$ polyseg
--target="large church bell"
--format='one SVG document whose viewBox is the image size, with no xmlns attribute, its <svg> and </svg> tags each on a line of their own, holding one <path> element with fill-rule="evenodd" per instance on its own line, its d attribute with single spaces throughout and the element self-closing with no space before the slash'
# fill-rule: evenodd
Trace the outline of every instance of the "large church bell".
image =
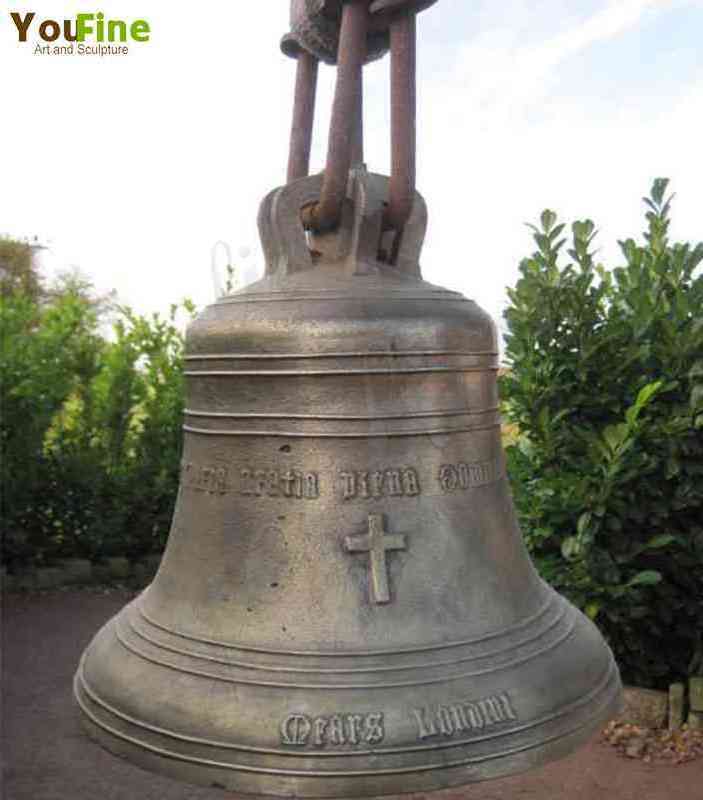
<svg viewBox="0 0 703 800">
<path fill-rule="evenodd" d="M 264 199 L 258 219 L 267 265 L 264 279 L 207 307 L 187 331 L 187 390 L 181 482 L 166 552 L 154 582 L 99 632 L 81 657 L 74 691 L 88 732 L 109 750 L 141 766 L 189 781 L 247 793 L 303 797 L 361 796 L 437 789 L 515 773 L 568 754 L 617 711 L 621 684 L 611 653 L 592 623 L 539 578 L 523 546 L 512 505 L 501 445 L 497 387 L 498 348 L 495 324 L 472 300 L 422 280 L 419 262 L 426 226 L 426 205 L 414 188 L 414 14 L 432 3 L 407 0 L 293 0 L 293 32 L 283 47 L 299 61 L 289 182 Z M 393 172 L 390 179 L 367 172 L 362 163 L 360 114 L 362 63 L 391 47 Z M 317 59 L 339 62 L 327 166 L 324 174 L 307 177 Z"/>
</svg>

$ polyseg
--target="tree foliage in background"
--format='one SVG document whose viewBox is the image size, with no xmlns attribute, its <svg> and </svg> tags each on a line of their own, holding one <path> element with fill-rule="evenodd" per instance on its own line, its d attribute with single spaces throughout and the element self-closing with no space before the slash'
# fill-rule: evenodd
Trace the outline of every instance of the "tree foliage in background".
<svg viewBox="0 0 703 800">
<path fill-rule="evenodd" d="M 71 276 L 44 290 L 31 262 L 31 247 L 0 239 L 0 260 L 4 252 L 20 253 L 25 262 L 16 265 L 15 274 L 28 277 L 3 283 L 0 310 L 0 373 L 2 380 L 2 415 L 0 420 L 3 562 L 12 568 L 27 563 L 48 563 L 61 556 L 98 558 L 113 555 L 137 556 L 159 550 L 165 542 L 178 483 L 183 395 L 182 356 L 183 338 L 174 321 L 178 308 L 172 307 L 169 319 L 139 317 L 126 308 L 115 308 L 111 336 L 103 336 L 105 305 L 94 297 L 87 282 Z"/>
<path fill-rule="evenodd" d="M 609 272 L 594 261 L 595 225 L 589 220 L 573 223 L 570 238 L 552 211 L 545 211 L 533 233 L 538 250 L 520 265 L 521 279 L 509 293 L 507 355 L 510 369 L 500 382 L 507 418 L 519 428 L 517 440 L 507 450 L 516 503 L 526 541 L 544 577 L 580 607 L 605 631 L 628 682 L 660 686 L 703 669 L 703 312 L 703 246 L 669 241 L 671 198 L 666 198 L 667 180 L 658 179 L 645 200 L 647 225 L 642 244 L 629 239 L 619 242 L 625 264 Z"/>
<path fill-rule="evenodd" d="M 33 246 L 28 242 L 18 241 L 0 236 L 0 298 L 10 297 L 13 293 L 20 293 L 30 299 L 37 300 L 42 294 L 44 290 L 41 279 L 33 264 Z"/>
</svg>

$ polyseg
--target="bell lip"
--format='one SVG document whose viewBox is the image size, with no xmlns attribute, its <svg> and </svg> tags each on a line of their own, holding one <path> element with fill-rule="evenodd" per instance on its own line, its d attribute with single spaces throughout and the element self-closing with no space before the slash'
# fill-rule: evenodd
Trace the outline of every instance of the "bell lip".
<svg viewBox="0 0 703 800">
<path fill-rule="evenodd" d="M 458 761 L 443 757 L 431 763 L 409 763 L 402 754 L 419 748 L 407 743 L 398 743 L 398 747 L 380 748 L 354 752 L 291 751 L 283 749 L 254 748 L 250 754 L 247 746 L 230 741 L 217 743 L 149 725 L 118 711 L 99 699 L 85 681 L 84 666 L 92 646 L 85 651 L 74 680 L 74 694 L 82 712 L 83 724 L 89 735 L 107 749 L 143 768 L 197 785 L 217 786 L 246 794 L 279 797 L 363 797 L 431 791 L 513 775 L 544 764 L 573 752 L 618 712 L 622 704 L 619 672 L 610 651 L 603 642 L 600 647 L 602 668 L 599 678 L 577 697 L 548 713 L 526 719 L 520 725 L 459 741 L 443 740 L 431 746 L 422 745 L 419 749 L 433 753 L 437 748 L 454 751 Z M 359 767 L 357 771 L 340 768 L 328 773 L 324 768 L 351 757 Z M 221 759 L 235 751 L 243 751 L 239 765 Z M 502 742 L 502 752 L 485 751 L 489 739 Z M 281 768 L 281 760 L 293 759 L 291 766 L 303 765 L 306 770 Z M 535 732 L 539 732 L 539 740 L 530 741 Z M 115 624 L 114 617 L 105 627 Z"/>
<path fill-rule="evenodd" d="M 223 780 L 223 768 L 203 763 L 190 768 L 178 756 L 152 753 L 133 737 L 118 738 L 105 730 L 103 726 L 96 724 L 87 712 L 81 699 L 79 682 L 82 662 L 74 678 L 74 697 L 81 712 L 81 727 L 92 740 L 114 755 L 128 761 L 135 767 L 192 785 L 218 788 L 251 797 L 310 798 L 385 797 L 455 788 L 517 775 L 549 764 L 573 754 L 590 740 L 596 732 L 621 712 L 623 706 L 622 689 L 618 672 L 611 654 L 610 674 L 613 685 L 599 711 L 571 730 L 543 740 L 517 754 L 499 754 L 494 761 L 495 769 L 478 774 L 469 772 L 470 767 L 449 767 L 428 771 L 406 771 L 407 778 L 397 783 L 397 775 L 374 776 L 364 785 L 359 785 L 358 778 L 348 775 L 332 779 L 337 781 L 334 789 L 318 791 L 301 787 L 299 778 L 289 779 L 289 786 L 285 789 L 286 779 L 278 792 L 253 785 L 259 776 L 235 774 L 232 780 Z M 312 776 L 301 779 L 307 783 L 320 780 Z"/>
</svg>

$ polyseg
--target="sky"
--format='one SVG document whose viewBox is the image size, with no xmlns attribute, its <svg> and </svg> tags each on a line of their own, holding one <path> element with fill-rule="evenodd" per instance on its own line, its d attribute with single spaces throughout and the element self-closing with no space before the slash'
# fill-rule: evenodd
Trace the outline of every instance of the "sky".
<svg viewBox="0 0 703 800">
<path fill-rule="evenodd" d="M 201 308 L 214 300 L 213 247 L 226 242 L 242 281 L 254 281 L 263 268 L 255 222 L 259 203 L 270 190 L 284 183 L 295 67 L 277 48 L 288 20 L 288 0 L 180 4 L 140 0 L 104 0 L 98 4 L 37 0 L 0 11 L 0 71 L 4 112 L 0 128 L 0 235 L 37 237 L 42 244 L 41 265 L 48 276 L 75 267 L 91 278 L 99 292 L 115 289 L 120 300 L 143 313 L 166 312 L 172 303 L 188 296 Z M 471 296 L 497 319 L 506 304 L 506 288 L 517 281 L 519 261 L 534 249 L 527 226 L 548 206 L 565 221 L 592 217 L 599 228 L 600 257 L 610 267 L 619 265 L 618 239 L 639 235 L 643 225 L 642 198 L 656 177 L 669 177 L 676 195 L 672 235 L 682 240 L 703 240 L 703 0 L 441 0 L 419 18 L 418 91 L 418 188 L 429 204 L 430 224 L 422 261 L 424 278 Z M 88 11 L 102 11 L 107 18 L 146 19 L 152 29 L 149 42 L 131 44 L 127 56 L 50 56 L 33 53 L 34 41 L 20 44 L 9 10 L 60 20 Z M 389 173 L 388 59 L 365 69 L 366 160 L 371 171 Z M 323 167 L 335 70 L 321 69 L 312 169 Z M 221 283 L 226 248 L 219 245 L 214 259 Z"/>
</svg>

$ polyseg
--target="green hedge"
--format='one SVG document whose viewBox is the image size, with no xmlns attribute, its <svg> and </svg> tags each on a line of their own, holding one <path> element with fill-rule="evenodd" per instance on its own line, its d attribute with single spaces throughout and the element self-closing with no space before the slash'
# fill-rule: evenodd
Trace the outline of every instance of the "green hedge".
<svg viewBox="0 0 703 800">
<path fill-rule="evenodd" d="M 2 395 L 1 448 L 3 564 L 13 569 L 29 564 L 42 565 L 61 557 L 87 557 L 93 560 L 112 555 L 138 556 L 161 550 L 167 537 L 177 485 L 180 456 L 183 395 L 182 355 L 183 337 L 175 324 L 176 306 L 168 319 L 139 317 L 126 308 L 113 308 L 111 331 L 103 336 L 104 314 L 83 283 L 71 279 L 52 291 L 25 291 L 26 280 L 3 283 L 0 310 Z"/>
<path fill-rule="evenodd" d="M 647 226 L 642 244 L 629 239 L 619 243 L 625 264 L 609 272 L 594 261 L 595 226 L 590 220 L 573 223 L 568 245 L 565 227 L 552 211 L 545 211 L 533 233 L 538 250 L 521 264 L 519 283 L 509 292 L 507 358 L 510 369 L 500 382 L 507 416 L 521 431 L 516 443 L 506 449 L 516 502 L 525 538 L 542 574 L 597 622 L 613 646 L 626 680 L 641 685 L 663 686 L 703 667 L 703 303 L 703 244 L 671 243 L 668 237 L 671 201 L 666 195 L 667 181 L 657 179 L 646 202 Z"/>
</svg>

